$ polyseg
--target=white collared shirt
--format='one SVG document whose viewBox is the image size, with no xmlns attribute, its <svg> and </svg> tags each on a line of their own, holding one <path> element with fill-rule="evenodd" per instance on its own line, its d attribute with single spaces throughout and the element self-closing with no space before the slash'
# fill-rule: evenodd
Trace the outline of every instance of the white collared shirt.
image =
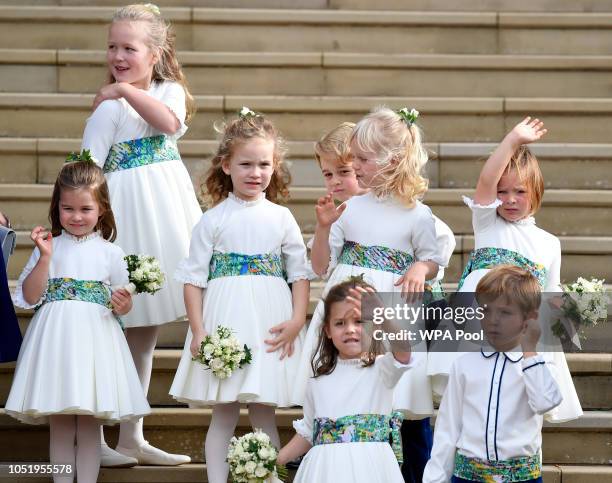
<svg viewBox="0 0 612 483">
<path fill-rule="evenodd" d="M 459 451 L 463 455 L 493 462 L 518 457 L 535 455 L 540 452 L 543 414 L 561 403 L 562 397 L 554 376 L 555 370 L 554 364 L 540 355 L 524 359 L 521 350 L 504 353 L 484 351 L 466 354 L 455 361 L 450 372 L 448 385 L 442 400 L 435 426 L 434 440 L 431 458 L 427 464 L 423 479 L 424 483 L 447 483 L 453 475 L 455 452 Z"/>
</svg>

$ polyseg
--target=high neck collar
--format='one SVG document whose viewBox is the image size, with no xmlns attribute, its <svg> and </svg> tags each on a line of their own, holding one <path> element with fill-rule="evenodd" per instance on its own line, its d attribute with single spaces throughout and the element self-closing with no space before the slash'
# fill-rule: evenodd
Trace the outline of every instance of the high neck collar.
<svg viewBox="0 0 612 483">
<path fill-rule="evenodd" d="M 228 198 L 241 205 L 247 207 L 254 206 L 260 203 L 264 200 L 266 199 L 265 195 L 265 191 L 261 193 L 259 198 L 255 200 L 248 201 L 241 198 L 237 196 L 232 192 L 228 193 Z"/>
<path fill-rule="evenodd" d="M 78 237 L 72 234 L 65 230 L 62 230 L 62 236 L 63 236 L 76 243 L 83 243 L 90 240 L 97 238 L 101 236 L 99 231 L 95 231 L 89 234 L 82 236 Z"/>
</svg>

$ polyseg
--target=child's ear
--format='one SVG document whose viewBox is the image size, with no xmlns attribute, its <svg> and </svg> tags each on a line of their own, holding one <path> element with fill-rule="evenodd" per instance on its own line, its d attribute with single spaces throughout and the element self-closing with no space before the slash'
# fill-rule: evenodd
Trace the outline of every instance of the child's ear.
<svg viewBox="0 0 612 483">
<path fill-rule="evenodd" d="M 526 314 L 526 322 L 530 320 L 537 320 L 539 316 L 539 311 L 536 309 Z"/>
<path fill-rule="evenodd" d="M 230 175 L 230 160 L 228 159 L 224 159 L 221 163 L 221 167 L 223 171 L 226 175 Z"/>
<path fill-rule="evenodd" d="M 329 327 L 326 323 L 324 326 L 324 331 L 327 337 L 327 338 L 331 339 L 331 336 L 329 331 Z"/>
</svg>

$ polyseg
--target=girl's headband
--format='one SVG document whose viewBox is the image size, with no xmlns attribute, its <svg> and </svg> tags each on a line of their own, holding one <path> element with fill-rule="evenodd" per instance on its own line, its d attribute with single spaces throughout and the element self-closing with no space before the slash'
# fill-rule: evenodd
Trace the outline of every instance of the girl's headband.
<svg viewBox="0 0 612 483">
<path fill-rule="evenodd" d="M 84 149 L 79 153 L 75 152 L 71 152 L 65 159 L 65 163 L 78 162 L 82 162 L 91 163 L 96 165 L 98 164 L 95 158 L 91 154 L 90 149 Z"/>
</svg>

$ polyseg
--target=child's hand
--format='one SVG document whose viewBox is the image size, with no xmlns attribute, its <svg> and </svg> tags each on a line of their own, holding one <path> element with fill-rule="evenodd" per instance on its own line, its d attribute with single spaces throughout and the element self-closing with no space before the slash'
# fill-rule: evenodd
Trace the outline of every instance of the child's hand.
<svg viewBox="0 0 612 483">
<path fill-rule="evenodd" d="M 345 300 L 353 307 L 345 314 L 345 318 L 353 314 L 358 320 L 362 320 L 362 312 L 363 294 L 372 294 L 376 293 L 375 290 L 369 287 L 365 287 L 357 286 L 357 287 L 349 289 L 349 295 Z M 377 297 L 372 300 L 377 306 L 384 306 L 378 297 Z"/>
<path fill-rule="evenodd" d="M 280 360 L 293 355 L 294 349 L 294 341 L 304 324 L 304 321 L 293 319 L 291 319 L 275 326 L 268 331 L 272 334 L 278 334 L 274 339 L 266 339 L 264 342 L 272 347 L 267 349 L 267 352 L 274 352 L 282 348 Z"/>
<path fill-rule="evenodd" d="M 515 126 L 509 134 L 513 139 L 517 146 L 534 142 L 542 138 L 546 134 L 547 130 L 543 128 L 544 123 L 537 118 L 532 120 L 530 117 L 527 117 Z"/>
<path fill-rule="evenodd" d="M 132 306 L 132 298 L 130 293 L 126 290 L 122 288 L 123 289 L 119 289 L 112 293 L 111 300 L 113 307 L 113 312 L 118 315 L 125 315 L 131 310 Z"/>
<path fill-rule="evenodd" d="M 41 258 L 50 258 L 52 254 L 53 247 L 52 242 L 52 235 L 49 231 L 48 233 L 45 228 L 41 226 L 37 226 L 32 230 L 31 235 L 31 239 L 39 249 Z"/>
<path fill-rule="evenodd" d="M 423 264 L 416 262 L 407 271 L 394 285 L 402 287 L 401 296 L 406 299 L 407 303 L 415 303 L 421 300 L 425 288 L 425 284 L 427 269 Z"/>
<path fill-rule="evenodd" d="M 340 204 L 338 207 L 335 206 L 332 195 L 328 193 L 325 197 L 319 198 L 315 207 L 317 222 L 321 227 L 329 227 L 336 221 L 337 221 L 346 207 L 345 203 Z"/>
<path fill-rule="evenodd" d="M 99 104 L 106 100 L 118 99 L 123 97 L 123 83 L 116 83 L 116 82 L 104 86 L 99 90 L 93 102 L 92 110 L 95 111 Z"/>
<path fill-rule="evenodd" d="M 192 334 L 192 340 L 190 346 L 190 350 L 192 357 L 196 358 L 200 350 L 202 341 L 204 340 L 207 335 L 206 331 L 203 329 Z"/>
<path fill-rule="evenodd" d="M 520 343 L 525 357 L 529 357 L 536 354 L 536 347 L 541 335 L 541 329 L 537 317 L 526 321 L 526 325 L 523 331 Z"/>
</svg>

